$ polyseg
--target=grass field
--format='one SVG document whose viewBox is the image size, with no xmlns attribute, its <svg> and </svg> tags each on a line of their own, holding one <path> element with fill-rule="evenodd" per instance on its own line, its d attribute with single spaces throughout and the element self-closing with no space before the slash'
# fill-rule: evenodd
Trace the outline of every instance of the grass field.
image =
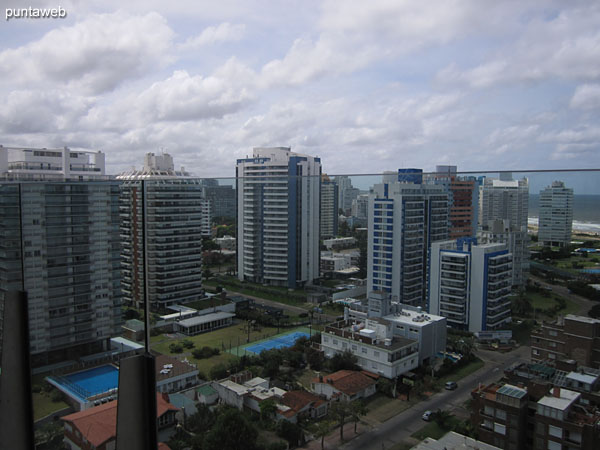
<svg viewBox="0 0 600 450">
<path fill-rule="evenodd" d="M 36 421 L 69 406 L 63 401 L 53 402 L 50 397 L 50 393 L 40 392 L 42 393 L 33 393 L 32 396 L 34 419 Z"/>
<path fill-rule="evenodd" d="M 216 348 L 223 351 L 240 344 L 245 343 L 248 337 L 248 333 L 244 326 L 244 323 L 237 323 L 232 326 L 186 338 L 194 343 L 194 348 L 201 348 L 205 346 Z M 151 348 L 156 351 L 163 354 L 171 354 L 169 347 L 172 343 L 180 343 L 183 339 L 174 337 L 170 337 L 165 334 L 151 338 Z M 276 334 L 276 328 L 272 327 L 261 327 L 256 330 L 251 330 L 250 335 L 250 343 Z"/>
<path fill-rule="evenodd" d="M 391 398 L 379 393 L 378 393 L 370 399 L 366 405 L 369 411 L 368 417 L 382 423 L 411 407 L 414 403 Z"/>
<path fill-rule="evenodd" d="M 526 293 L 526 297 L 530 302 L 532 306 L 536 311 L 536 315 L 545 310 L 550 310 L 558 304 L 557 299 L 559 295 L 550 292 L 550 297 L 546 297 L 540 292 L 532 292 L 530 291 Z M 564 309 L 559 310 L 558 314 L 565 315 L 579 312 L 579 306 L 570 299 L 562 297 L 564 300 L 566 305 Z M 557 314 L 544 314 L 551 318 Z"/>
</svg>

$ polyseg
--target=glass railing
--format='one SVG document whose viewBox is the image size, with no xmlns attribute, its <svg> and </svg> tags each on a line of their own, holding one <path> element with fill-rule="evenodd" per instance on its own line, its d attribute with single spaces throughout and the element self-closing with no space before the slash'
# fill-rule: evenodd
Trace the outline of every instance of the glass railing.
<svg viewBox="0 0 600 450">
<path fill-rule="evenodd" d="M 393 185 L 394 175 L 327 176 L 337 186 L 335 198 L 307 198 L 307 186 L 319 187 L 326 177 L 263 176 L 251 179 L 253 190 L 238 196 L 237 188 L 244 180 L 231 178 L 178 180 L 172 185 L 168 179 L 129 182 L 122 194 L 119 181 L 0 181 L 0 334 L 6 335 L 14 324 L 3 321 L 4 299 L 16 291 L 27 292 L 31 392 L 35 438 L 41 446 L 64 441 L 66 428 L 82 417 L 92 408 L 110 409 L 118 397 L 121 360 L 149 350 L 156 360 L 156 392 L 167 393 L 182 427 L 186 428 L 182 412 L 199 401 L 214 401 L 214 382 L 244 370 L 284 387 L 309 373 L 295 367 L 272 373 L 246 355 L 258 358 L 261 349 L 293 332 L 311 334 L 344 313 L 331 299 L 338 291 L 364 306 L 370 291 L 382 290 L 427 312 L 433 301 L 445 304 L 453 324 L 468 320 L 468 314 L 450 314 L 468 307 L 462 301 L 464 289 L 442 289 L 433 293 L 430 264 L 432 239 L 477 238 L 476 244 L 497 245 L 497 252 L 513 253 L 512 265 L 522 271 L 523 284 L 511 288 L 534 304 L 533 313 L 512 313 L 515 320 L 554 319 L 563 312 L 588 315 L 584 306 L 557 292 L 543 298 L 539 285 L 555 279 L 562 283 L 597 284 L 600 276 L 600 170 L 547 171 L 475 172 L 448 174 L 423 173 L 421 184 L 406 184 L 386 190 L 379 186 L 385 181 Z M 572 192 L 571 210 L 564 214 L 558 201 L 548 236 L 541 232 L 553 181 L 562 181 Z M 363 194 L 393 203 L 393 225 L 376 221 L 357 199 Z M 190 254 L 190 237 L 200 239 L 201 198 L 210 202 L 210 238 L 205 238 L 197 255 Z M 509 291 L 503 282 L 489 283 L 489 315 L 483 323 L 493 325 L 506 316 L 493 299 Z M 455 265 L 444 259 L 441 269 L 456 270 L 457 275 L 443 275 L 440 286 L 461 287 L 469 276 L 463 258 Z M 355 237 L 357 242 L 340 250 L 326 250 L 321 235 L 321 224 L 334 228 L 334 237 Z M 369 247 L 380 245 L 382 237 L 373 234 L 379 227 L 386 237 L 390 252 L 380 252 L 375 259 L 378 268 L 391 267 L 391 280 L 374 271 Z M 464 183 L 455 203 L 450 179 L 470 180 L 475 200 L 465 208 Z M 440 202 L 440 193 L 425 194 L 420 186 L 436 183 L 448 200 Z M 264 200 L 259 191 L 261 183 L 270 195 L 277 190 L 276 200 Z M 0 385 L 12 371 L 3 357 Z M 498 207 L 503 188 L 514 203 Z M 430 217 L 448 213 L 444 228 Z M 400 274 L 417 274 L 403 287 Z M 276 259 L 268 258 L 270 243 L 277 247 Z M 277 226 L 268 226 L 269 214 L 276 213 Z M 155 244 L 160 244 L 161 252 L 145 251 Z M 88 191 L 75 189 L 84 183 L 94 187 Z M 145 297 L 152 306 L 147 314 L 143 307 Z M 402 248 L 403 232 L 412 235 Z M 490 281 L 499 269 L 489 268 Z M 573 218 L 558 225 L 558 217 Z M 405 213 L 402 209 L 403 201 L 411 206 Z M 321 268 L 321 254 L 329 258 Z M 445 300 L 442 294 L 452 294 L 452 301 Z M 121 254 L 121 267 L 113 264 Z M 237 236 L 242 229 L 252 234 Z M 197 335 L 188 330 L 204 330 Z M 145 273 L 151 274 L 145 285 Z"/>
</svg>

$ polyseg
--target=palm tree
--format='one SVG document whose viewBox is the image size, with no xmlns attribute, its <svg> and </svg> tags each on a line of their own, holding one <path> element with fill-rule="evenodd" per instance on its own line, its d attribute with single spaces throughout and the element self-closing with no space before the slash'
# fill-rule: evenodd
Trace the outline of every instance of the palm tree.
<svg viewBox="0 0 600 450">
<path fill-rule="evenodd" d="M 325 449 L 324 448 L 324 439 L 326 436 L 331 430 L 332 424 L 330 420 L 322 420 L 322 421 L 316 424 L 314 429 L 314 433 L 315 437 L 320 438 L 321 438 L 321 450 Z"/>
</svg>

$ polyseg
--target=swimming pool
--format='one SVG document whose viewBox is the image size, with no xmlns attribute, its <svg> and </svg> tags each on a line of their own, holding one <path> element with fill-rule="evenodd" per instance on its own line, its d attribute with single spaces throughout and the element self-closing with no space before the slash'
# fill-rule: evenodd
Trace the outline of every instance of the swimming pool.
<svg viewBox="0 0 600 450">
<path fill-rule="evenodd" d="M 287 348 L 293 346 L 298 339 L 302 337 L 308 338 L 309 334 L 302 332 L 295 332 L 288 334 L 274 337 L 266 341 L 261 342 L 248 347 L 247 346 L 245 350 L 259 355 L 262 351 L 267 350 L 283 348 Z"/>
<path fill-rule="evenodd" d="M 60 389 L 72 396 L 84 401 L 96 395 L 110 391 L 118 387 L 118 381 L 119 371 L 115 366 L 109 365 L 105 365 L 63 376 L 54 376 L 49 378 L 49 381 L 53 381 Z"/>
</svg>

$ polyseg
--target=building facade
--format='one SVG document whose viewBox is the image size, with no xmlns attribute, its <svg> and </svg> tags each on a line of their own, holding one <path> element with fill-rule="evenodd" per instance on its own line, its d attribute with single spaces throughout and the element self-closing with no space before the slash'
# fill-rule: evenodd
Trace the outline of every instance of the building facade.
<svg viewBox="0 0 600 450">
<path fill-rule="evenodd" d="M 462 177 L 457 175 L 457 166 L 436 166 L 436 173 L 428 178 L 431 183 L 444 186 L 448 193 L 448 202 L 449 238 L 454 239 L 462 237 L 476 237 L 478 216 L 479 200 L 479 185 L 478 180 L 474 177 Z"/>
<path fill-rule="evenodd" d="M 321 165 L 320 158 L 295 153 L 285 147 L 270 148 L 255 148 L 253 158 L 238 159 L 236 168 L 238 203 L 238 278 L 242 280 L 294 288 L 311 282 L 319 276 L 320 191 L 321 177 Z"/>
<path fill-rule="evenodd" d="M 338 228 L 339 207 L 338 200 L 338 186 L 325 175 L 323 175 L 321 186 L 321 203 L 320 207 L 321 233 L 321 239 L 330 238 L 337 236 Z"/>
<path fill-rule="evenodd" d="M 505 244 L 489 244 L 477 245 L 477 241 L 471 238 L 432 243 L 431 251 L 429 312 L 446 317 L 449 326 L 473 332 L 504 329 L 511 320 L 511 302 L 509 296 L 511 290 L 512 270 L 512 257 Z"/>
<path fill-rule="evenodd" d="M 64 361 L 110 349 L 110 338 L 120 333 L 121 322 L 121 280 L 119 264 L 120 251 L 118 205 L 119 188 L 117 182 L 108 180 L 104 175 L 104 154 L 97 152 L 72 151 L 68 149 L 9 149 L 0 146 L 3 172 L 0 176 L 0 187 L 3 211 L 0 217 L 1 240 L 0 273 L 2 299 L 8 290 L 26 290 L 28 297 L 30 344 L 33 367 Z M 97 159 L 99 166 L 92 165 Z"/>
<path fill-rule="evenodd" d="M 551 185 L 540 191 L 539 221 L 538 240 L 545 246 L 558 246 L 563 247 L 569 245 L 571 240 L 573 213 L 573 189 L 567 188 L 563 181 L 554 181 Z"/>
<path fill-rule="evenodd" d="M 481 243 L 504 243 L 509 245 L 509 249 L 513 256 L 513 285 L 523 285 L 526 281 L 529 268 L 529 238 L 527 232 L 529 193 L 529 183 L 527 177 L 520 180 L 512 180 L 512 173 L 501 173 L 499 179 L 486 178 L 481 180 L 480 191 L 479 224 L 478 238 Z"/>
<path fill-rule="evenodd" d="M 600 320 L 588 317 L 569 314 L 563 318 L 560 318 L 553 322 L 543 322 L 540 327 L 531 332 L 531 362 L 543 362 L 554 364 L 557 360 L 568 359 L 576 361 L 579 365 L 600 369 Z"/>
<path fill-rule="evenodd" d="M 156 155 L 150 153 L 145 156 L 144 168 L 121 174 L 117 178 L 121 183 L 120 210 L 120 229 L 122 240 L 122 268 L 124 301 L 139 308 L 143 305 L 145 291 L 152 310 L 163 311 L 169 306 L 203 299 L 202 278 L 202 237 L 206 235 L 206 201 L 203 196 L 201 180 L 189 177 L 187 172 L 174 170 L 172 158 L 168 154 Z"/>
<path fill-rule="evenodd" d="M 433 242 L 445 240 L 448 235 L 448 214 L 447 207 L 448 197 L 442 186 L 422 184 L 422 174 L 420 170 L 411 169 L 412 173 L 402 172 L 399 176 L 399 182 L 375 185 L 369 199 L 367 275 L 369 291 L 384 291 L 390 293 L 395 300 L 403 304 L 426 307 L 428 282 L 429 248 Z"/>
</svg>

